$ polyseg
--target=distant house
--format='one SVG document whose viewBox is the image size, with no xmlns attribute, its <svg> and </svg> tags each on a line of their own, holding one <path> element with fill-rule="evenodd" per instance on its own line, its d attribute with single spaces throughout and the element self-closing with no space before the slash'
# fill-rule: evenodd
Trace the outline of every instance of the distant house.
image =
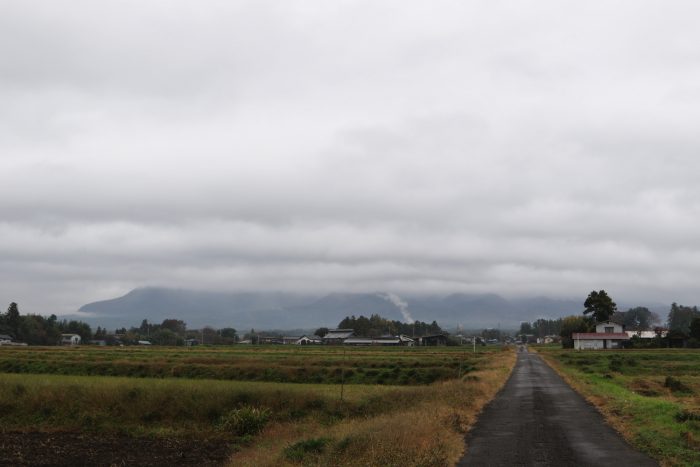
<svg viewBox="0 0 700 467">
<path fill-rule="evenodd" d="M 0 334 L 0 345 L 4 344 L 8 344 L 12 342 L 13 338 L 11 336 L 3 334 Z"/>
<path fill-rule="evenodd" d="M 423 336 L 415 338 L 415 340 L 419 346 L 447 346 L 447 335 L 442 333 L 436 334 Z"/>
<path fill-rule="evenodd" d="M 61 345 L 78 345 L 81 343 L 81 339 L 80 335 L 76 334 L 61 334 L 61 342 L 60 340 Z"/>
<path fill-rule="evenodd" d="M 354 329 L 333 329 L 328 331 L 326 335 L 322 339 L 323 343 L 329 345 L 339 345 L 343 344 L 345 340 L 349 338 L 354 336 Z"/>
<path fill-rule="evenodd" d="M 298 340 L 294 343 L 297 345 L 316 345 L 321 344 L 323 343 L 322 339 L 317 337 L 318 336 L 309 337 L 305 335 L 298 338 Z"/>
<path fill-rule="evenodd" d="M 559 343 L 561 339 L 560 336 L 552 335 L 547 335 L 549 336 L 539 337 L 537 339 L 537 343 L 540 344 L 546 344 Z"/>
<path fill-rule="evenodd" d="M 292 344 L 296 344 L 300 338 L 299 336 L 294 337 L 292 336 L 285 336 L 281 338 L 282 344 L 287 345 Z"/>
<path fill-rule="evenodd" d="M 602 349 L 609 349 L 620 348 L 624 342 L 628 341 L 631 338 L 623 330 L 621 325 L 611 322 L 597 323 L 595 333 L 573 333 L 572 338 L 574 345 L 574 349 L 580 350 L 589 349 L 597 350 Z"/>
</svg>

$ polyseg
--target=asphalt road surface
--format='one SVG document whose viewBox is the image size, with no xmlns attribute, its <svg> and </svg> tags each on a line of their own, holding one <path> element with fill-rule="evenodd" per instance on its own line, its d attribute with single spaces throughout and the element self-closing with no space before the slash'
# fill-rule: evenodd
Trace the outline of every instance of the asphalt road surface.
<svg viewBox="0 0 700 467">
<path fill-rule="evenodd" d="M 518 352 L 518 359 L 512 375 L 503 389 L 485 409 L 467 438 L 467 452 L 458 465 L 465 466 L 632 466 L 638 467 L 659 466 L 656 462 L 628 445 L 621 436 L 605 423 L 603 417 L 577 393 L 537 355 L 526 352 Z"/>
</svg>

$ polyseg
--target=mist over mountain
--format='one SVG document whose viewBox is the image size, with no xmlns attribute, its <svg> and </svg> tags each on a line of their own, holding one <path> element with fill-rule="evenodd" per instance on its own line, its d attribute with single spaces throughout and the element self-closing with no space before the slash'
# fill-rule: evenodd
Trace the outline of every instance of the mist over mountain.
<svg viewBox="0 0 700 467">
<path fill-rule="evenodd" d="M 139 325 L 143 318 L 155 323 L 167 318 L 183 319 L 191 328 L 207 325 L 218 327 L 230 326 L 240 329 L 311 329 L 322 326 L 335 327 L 345 316 L 378 314 L 388 319 L 404 321 L 408 318 L 428 322 L 437 321 L 442 327 L 461 326 L 468 328 L 497 327 L 515 328 L 523 321 L 531 321 L 540 317 L 553 318 L 579 313 L 584 309 L 580 300 L 559 300 L 546 297 L 507 299 L 497 294 L 459 294 L 420 296 L 399 296 L 383 293 L 334 293 L 326 295 L 300 294 L 277 292 L 244 292 L 240 293 L 214 292 L 149 287 L 136 289 L 121 297 L 86 304 L 80 308 L 81 317 L 95 326 L 100 325 L 109 329 Z"/>
</svg>

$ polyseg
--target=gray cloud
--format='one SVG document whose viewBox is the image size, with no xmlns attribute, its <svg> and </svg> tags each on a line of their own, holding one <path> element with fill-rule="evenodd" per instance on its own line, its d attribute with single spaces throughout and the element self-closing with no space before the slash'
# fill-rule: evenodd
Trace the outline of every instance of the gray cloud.
<svg viewBox="0 0 700 467">
<path fill-rule="evenodd" d="M 627 301 L 698 302 L 694 279 L 700 271 L 699 193 L 700 35 L 694 21 L 700 11 L 694 2 L 476 2 L 260 2 L 8 2 L 0 4 L 0 225 L 0 299 L 18 301 L 25 312 L 69 313 L 88 301 L 115 296 L 137 286 L 156 285 L 234 290 L 377 291 L 412 293 L 495 291 L 511 295 L 579 296 L 602 286 Z"/>
</svg>

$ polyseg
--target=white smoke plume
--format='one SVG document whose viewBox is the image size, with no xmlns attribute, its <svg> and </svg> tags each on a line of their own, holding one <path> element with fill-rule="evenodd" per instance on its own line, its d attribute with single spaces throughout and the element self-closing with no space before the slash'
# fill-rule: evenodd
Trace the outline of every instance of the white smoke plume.
<svg viewBox="0 0 700 467">
<path fill-rule="evenodd" d="M 398 295 L 391 293 L 386 293 L 382 294 L 378 294 L 379 297 L 388 301 L 395 305 L 400 311 L 405 321 L 410 324 L 415 321 L 408 310 L 408 304 L 401 299 Z"/>
</svg>

